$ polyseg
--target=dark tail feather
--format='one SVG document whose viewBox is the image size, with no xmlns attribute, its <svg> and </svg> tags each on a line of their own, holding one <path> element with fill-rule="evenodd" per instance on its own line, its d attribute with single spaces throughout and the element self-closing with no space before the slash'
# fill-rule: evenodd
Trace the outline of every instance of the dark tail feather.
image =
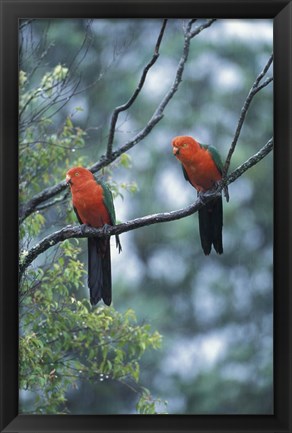
<svg viewBox="0 0 292 433">
<path fill-rule="evenodd" d="M 92 238 L 88 238 L 88 285 L 90 292 L 90 301 L 92 305 L 96 304 L 100 301 L 102 292 L 102 258 L 99 251 L 98 239 Z"/>
<path fill-rule="evenodd" d="M 215 199 L 208 203 L 199 210 L 199 229 L 202 247 L 206 256 L 210 254 L 212 245 L 214 246 L 215 250 L 218 254 L 222 254 L 223 252 L 222 236 L 223 218 L 223 210 L 222 197 Z"/>
<path fill-rule="evenodd" d="M 218 254 L 222 254 L 223 252 L 222 232 L 223 226 L 223 208 L 222 195 L 220 198 L 216 199 L 215 200 L 213 208 L 212 229 L 213 227 L 213 247 L 214 245 L 215 250 Z"/>
<path fill-rule="evenodd" d="M 109 239 L 103 240 L 92 238 L 88 238 L 88 285 L 90 292 L 90 301 L 92 305 L 97 304 L 102 298 L 106 305 L 111 305 L 111 268 L 110 245 Z"/>
<path fill-rule="evenodd" d="M 110 246 L 110 242 L 109 238 L 102 241 L 102 271 L 103 277 L 102 294 L 102 298 L 105 304 L 109 306 L 111 304 L 112 298 L 112 292 L 111 269 L 111 259 Z"/>
<path fill-rule="evenodd" d="M 122 248 L 119 237 L 118 235 L 115 236 L 116 240 L 116 249 L 117 247 L 119 254 L 122 250 Z"/>
</svg>

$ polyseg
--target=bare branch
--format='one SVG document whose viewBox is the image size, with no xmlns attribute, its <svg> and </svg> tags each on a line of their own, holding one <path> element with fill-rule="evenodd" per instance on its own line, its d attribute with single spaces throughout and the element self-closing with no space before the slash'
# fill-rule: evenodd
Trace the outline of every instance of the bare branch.
<svg viewBox="0 0 292 433">
<path fill-rule="evenodd" d="M 37 63 L 36 64 L 31 72 L 31 74 L 32 76 L 35 71 L 40 65 L 44 59 L 47 55 L 50 49 L 52 48 L 53 44 L 51 43 L 47 48 L 40 56 Z M 25 111 L 29 105 L 38 95 L 39 94 L 33 93 L 22 108 L 19 114 L 19 120 L 21 123 L 21 119 Z"/>
<path fill-rule="evenodd" d="M 203 30 L 211 26 L 216 20 L 217 19 L 208 19 L 207 22 L 196 28 L 190 33 L 190 37 L 191 39 L 196 36 Z M 192 20 L 191 19 L 190 24 L 192 24 L 197 20 Z"/>
<path fill-rule="evenodd" d="M 233 182 L 239 177 L 246 171 L 250 168 L 256 164 L 268 154 L 273 148 L 273 138 L 271 138 L 260 151 L 259 151 L 245 162 L 242 164 L 229 175 L 226 180 L 226 184 L 229 184 Z M 223 183 L 225 183 L 224 180 Z"/>
<path fill-rule="evenodd" d="M 271 138 L 262 149 L 233 171 L 220 185 L 215 191 L 209 191 L 202 195 L 192 204 L 182 209 L 174 211 L 149 215 L 139 218 L 134 219 L 124 223 L 109 227 L 106 236 L 116 235 L 142 227 L 154 224 L 168 222 L 180 219 L 193 214 L 199 210 L 204 205 L 215 197 L 221 194 L 222 189 L 227 185 L 233 182 L 246 171 L 266 156 L 273 149 L 273 138 Z M 104 230 L 94 228 L 87 226 L 72 226 L 70 225 L 49 235 L 33 247 L 28 252 L 22 253 L 23 257 L 20 266 L 20 277 L 26 269 L 36 258 L 39 255 L 58 243 L 70 238 L 103 237 L 105 236 Z"/>
<path fill-rule="evenodd" d="M 34 212 L 39 205 L 49 199 L 50 199 L 61 192 L 66 189 L 66 184 L 65 180 L 52 187 L 48 188 L 45 189 L 41 192 L 35 195 L 30 201 L 20 208 L 20 216 L 19 220 L 21 224 L 28 216 Z"/>
<path fill-rule="evenodd" d="M 190 31 L 193 21 L 194 20 L 190 20 L 190 21 L 185 32 L 185 37 L 184 44 L 183 53 L 179 62 L 176 73 L 174 81 L 170 89 L 166 94 L 159 105 L 153 116 L 154 118 L 158 116 L 161 117 L 165 108 L 176 92 L 182 80 L 182 76 L 184 71 L 185 64 L 188 58 L 191 39 L 196 36 L 200 33 L 206 28 L 210 26 L 215 20 L 210 18 L 205 24 L 198 27 L 191 33 Z M 195 33 L 193 36 L 194 31 Z"/>
<path fill-rule="evenodd" d="M 47 91 L 55 91 L 55 96 L 48 98 L 44 98 L 44 102 L 38 106 L 34 113 L 31 115 L 29 120 L 25 120 L 21 121 L 19 128 L 21 131 L 28 127 L 32 124 L 42 121 L 42 118 L 46 112 L 50 111 L 53 107 L 57 105 L 57 107 L 54 112 L 50 113 L 47 119 L 54 117 L 76 94 L 78 88 L 80 84 L 80 78 L 73 83 L 73 82 L 69 85 L 67 77 L 60 82 L 57 82 L 50 87 Z M 33 94 L 28 103 L 25 108 L 26 108 L 31 101 L 35 98 L 40 96 L 37 94 Z"/>
<path fill-rule="evenodd" d="M 69 70 L 78 70 L 79 67 L 82 63 L 84 59 L 85 59 L 92 44 L 93 37 L 91 28 L 92 26 L 93 19 L 88 19 L 88 20 L 85 27 L 85 35 L 82 43 L 80 47 L 72 59 L 71 62 L 68 67 Z M 79 55 L 81 57 L 78 59 Z"/>
<path fill-rule="evenodd" d="M 225 178 L 229 168 L 232 156 L 234 152 L 244 121 L 248 110 L 253 98 L 259 91 L 270 83 L 274 78 L 270 78 L 260 85 L 258 85 L 267 72 L 273 60 L 273 53 L 268 60 L 268 61 L 264 68 L 261 72 L 257 77 L 250 90 L 242 108 L 240 116 L 235 133 L 234 137 L 229 150 L 223 170 L 223 178 Z"/>
<path fill-rule="evenodd" d="M 120 112 L 127 110 L 134 102 L 138 96 L 144 84 L 147 74 L 149 70 L 155 63 L 159 56 L 159 50 L 160 46 L 163 36 L 167 21 L 167 19 L 164 19 L 162 25 L 155 47 L 153 56 L 143 70 L 139 83 L 136 89 L 133 94 L 130 98 L 126 103 L 115 108 L 112 115 L 111 119 L 109 135 L 107 147 L 107 158 L 110 158 L 112 154 L 112 148 L 117 120 Z"/>
<path fill-rule="evenodd" d="M 32 94 L 25 104 L 20 112 L 19 117 L 20 120 L 19 125 L 20 132 L 21 131 L 28 127 L 33 123 L 37 123 L 47 111 L 51 110 L 54 105 L 58 104 L 58 107 L 55 112 L 52 112 L 48 118 L 52 117 L 70 101 L 74 96 L 78 94 L 77 90 L 81 81 L 79 77 L 73 82 L 70 78 L 70 73 L 68 73 L 66 77 L 61 81 L 57 80 L 50 88 L 46 88 L 47 93 L 52 93 L 52 95 L 47 98 L 43 97 L 43 102 L 38 105 L 34 112 L 29 114 L 29 119 L 22 119 L 23 116 L 26 110 L 33 100 L 38 98 L 41 96 L 39 91 Z M 91 25 L 92 20 L 89 20 L 86 25 L 85 34 L 82 44 L 75 54 L 68 67 L 69 72 L 74 69 L 76 71 L 88 53 L 88 51 L 92 42 Z M 33 74 L 44 60 L 54 43 L 51 43 L 41 54 L 37 56 L 37 60 L 31 74 Z"/>
<path fill-rule="evenodd" d="M 20 31 L 21 31 L 26 27 L 32 23 L 32 22 L 36 20 L 34 19 L 27 19 L 25 20 L 21 20 L 23 21 L 21 25 L 20 23 L 19 30 Z"/>
<path fill-rule="evenodd" d="M 69 191 L 66 191 L 64 195 L 57 197 L 51 201 L 46 202 L 36 207 L 36 211 L 38 211 L 46 209 L 55 205 L 62 202 L 67 199 L 69 195 Z"/>
</svg>

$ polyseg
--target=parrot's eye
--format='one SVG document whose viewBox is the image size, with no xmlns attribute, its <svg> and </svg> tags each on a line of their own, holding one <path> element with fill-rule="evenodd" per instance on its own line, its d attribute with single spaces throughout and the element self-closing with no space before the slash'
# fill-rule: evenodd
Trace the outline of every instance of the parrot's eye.
<svg viewBox="0 0 292 433">
<path fill-rule="evenodd" d="M 189 145 L 187 143 L 183 143 L 182 146 L 184 148 L 185 148 Z"/>
<path fill-rule="evenodd" d="M 79 172 L 75 172 L 75 176 L 79 176 Z"/>
</svg>

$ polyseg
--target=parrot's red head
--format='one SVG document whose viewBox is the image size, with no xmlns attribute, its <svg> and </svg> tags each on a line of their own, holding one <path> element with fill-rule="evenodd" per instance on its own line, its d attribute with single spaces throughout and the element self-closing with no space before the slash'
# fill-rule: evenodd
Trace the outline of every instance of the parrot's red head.
<svg viewBox="0 0 292 433">
<path fill-rule="evenodd" d="M 194 154 L 195 150 L 199 147 L 199 143 L 193 138 L 189 136 L 178 136 L 173 138 L 172 143 L 173 149 L 173 153 L 177 158 L 183 162 L 184 158 L 189 160 Z"/>
<path fill-rule="evenodd" d="M 80 167 L 74 167 L 69 170 L 68 171 L 66 175 L 66 183 L 70 184 L 71 188 L 74 184 L 74 186 L 78 186 L 84 183 L 85 181 L 94 179 L 93 175 L 90 171 L 83 167 L 79 166 Z"/>
</svg>

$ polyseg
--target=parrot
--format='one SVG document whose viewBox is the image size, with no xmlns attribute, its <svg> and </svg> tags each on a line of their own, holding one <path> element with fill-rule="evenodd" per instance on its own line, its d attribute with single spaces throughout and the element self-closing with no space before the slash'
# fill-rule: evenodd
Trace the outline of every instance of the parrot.
<svg viewBox="0 0 292 433">
<path fill-rule="evenodd" d="M 106 229 L 107 225 L 116 225 L 116 218 L 112 194 L 105 182 L 96 179 L 91 171 L 83 167 L 79 166 L 68 170 L 66 174 L 66 184 L 70 186 L 72 197 L 73 208 L 80 224 L 85 224 L 92 227 Z M 90 295 L 90 301 L 91 305 L 95 305 L 102 299 L 105 304 L 109 306 L 112 300 L 111 264 L 110 243 L 110 236 L 102 238 L 88 238 L 88 284 Z M 116 246 L 120 254 L 122 249 L 118 234 L 116 237 Z"/>
<path fill-rule="evenodd" d="M 201 144 L 190 136 L 177 136 L 172 139 L 172 147 L 174 156 L 181 162 L 183 173 L 185 178 L 197 191 L 198 195 L 215 187 L 218 182 L 222 179 L 223 164 L 220 155 L 215 147 Z M 223 212 L 222 195 L 208 202 L 198 210 L 199 229 L 201 244 L 204 254 L 209 255 L 213 246 L 218 255 L 223 253 L 222 231 L 223 227 Z"/>
</svg>

